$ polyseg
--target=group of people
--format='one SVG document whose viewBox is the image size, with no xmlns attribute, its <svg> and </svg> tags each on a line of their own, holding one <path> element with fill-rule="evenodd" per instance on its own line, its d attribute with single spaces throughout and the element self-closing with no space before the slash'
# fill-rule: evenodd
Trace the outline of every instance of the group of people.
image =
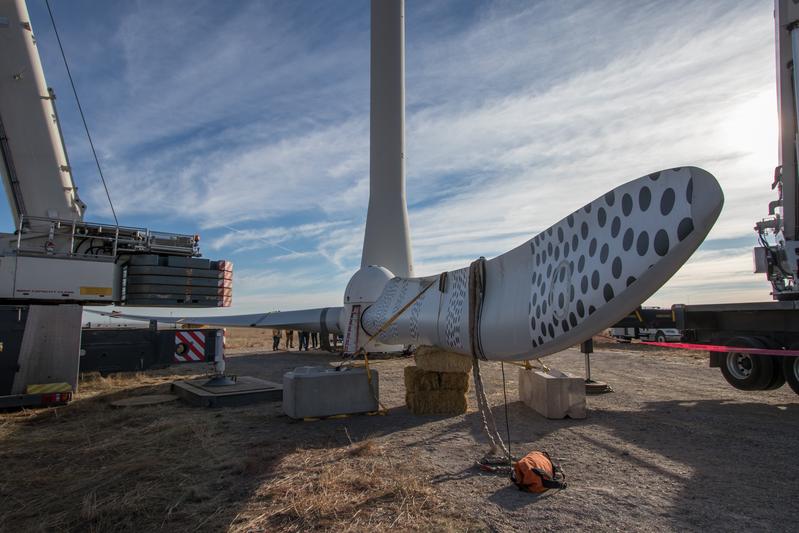
<svg viewBox="0 0 799 533">
<path fill-rule="evenodd" d="M 320 347 L 319 333 L 315 332 L 299 331 L 297 333 L 298 347 L 299 351 L 303 350 L 308 351 L 310 347 L 316 349 Z M 294 348 L 295 331 L 286 329 L 285 334 L 284 349 L 289 350 Z M 278 329 L 273 329 L 273 351 L 280 350 L 280 344 L 283 339 L 283 331 Z M 331 347 L 335 348 L 337 343 L 338 337 L 334 334 L 330 334 L 329 341 Z"/>
</svg>

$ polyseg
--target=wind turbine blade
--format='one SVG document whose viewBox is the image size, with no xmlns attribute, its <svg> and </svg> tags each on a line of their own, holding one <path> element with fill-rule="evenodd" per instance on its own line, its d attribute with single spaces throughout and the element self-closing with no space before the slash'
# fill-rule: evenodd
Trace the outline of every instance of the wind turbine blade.
<svg viewBox="0 0 799 533">
<path fill-rule="evenodd" d="M 136 315 L 113 312 L 86 311 L 103 316 L 131 320 L 146 321 L 155 320 L 160 323 L 179 324 L 193 324 L 220 327 L 250 327 L 284 329 L 319 332 L 341 333 L 338 321 L 342 308 L 338 307 L 288 311 L 241 315 L 167 317 L 154 315 Z"/>
<path fill-rule="evenodd" d="M 683 167 L 653 173 L 620 186 L 584 206 L 515 249 L 490 260 L 469 267 L 445 273 L 437 290 L 433 286 L 376 339 L 385 344 L 422 344 L 496 360 L 522 360 L 546 356 L 582 342 L 629 314 L 671 278 L 701 244 L 720 214 L 724 195 L 714 176 L 697 167 Z M 363 330 L 372 335 L 399 309 L 421 291 L 431 278 L 397 278 L 390 280 L 376 302 L 363 313 Z M 482 294 L 471 280 L 483 273 Z"/>
</svg>

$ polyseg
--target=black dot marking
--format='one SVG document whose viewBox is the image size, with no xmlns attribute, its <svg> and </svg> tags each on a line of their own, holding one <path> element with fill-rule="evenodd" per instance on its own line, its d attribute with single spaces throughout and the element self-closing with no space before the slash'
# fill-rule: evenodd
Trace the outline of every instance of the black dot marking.
<svg viewBox="0 0 799 533">
<path fill-rule="evenodd" d="M 649 177 L 652 181 L 656 181 L 660 178 L 661 172 L 656 172 L 651 174 L 650 173 Z"/>
<path fill-rule="evenodd" d="M 578 236 L 575 234 L 574 236 L 573 234 L 571 245 L 572 243 L 572 249 L 575 250 L 576 250 L 578 246 L 579 240 Z"/>
<path fill-rule="evenodd" d="M 668 234 L 665 230 L 661 229 L 656 234 L 654 240 L 654 248 L 657 254 L 662 257 L 668 253 L 670 242 L 669 244 L 669 239 Z"/>
<path fill-rule="evenodd" d="M 602 264 L 605 264 L 608 258 L 609 254 L 609 246 L 607 243 L 602 246 L 600 253 L 600 260 Z"/>
<path fill-rule="evenodd" d="M 688 183 L 686 191 L 686 198 L 688 203 L 691 204 L 693 199 L 693 179 L 691 178 Z"/>
<path fill-rule="evenodd" d="M 664 192 L 661 198 L 660 207 L 661 213 L 665 216 L 669 214 L 672 210 L 674 206 L 676 197 L 674 190 L 671 188 L 667 188 Z"/>
<path fill-rule="evenodd" d="M 562 228 L 560 226 L 557 231 L 558 237 L 559 242 L 562 242 L 564 238 L 564 233 Z"/>
<path fill-rule="evenodd" d="M 604 298 L 606 302 L 608 302 L 614 298 L 614 292 L 610 284 L 606 284 L 604 287 L 603 292 Z"/>
<path fill-rule="evenodd" d="M 604 208 L 600 207 L 598 210 L 597 214 L 598 222 L 600 227 L 604 227 L 606 223 L 607 218 L 607 214 Z"/>
<path fill-rule="evenodd" d="M 569 314 L 569 322 L 572 327 L 575 327 L 577 324 L 577 318 L 573 312 Z"/>
<path fill-rule="evenodd" d="M 554 338 L 555 334 L 554 333 L 554 329 L 551 323 L 548 327 L 548 332 L 550 337 Z"/>
<path fill-rule="evenodd" d="M 552 264 L 548 264 L 547 269 L 547 277 L 550 277 L 552 273 Z"/>
<path fill-rule="evenodd" d="M 631 214 L 633 207 L 633 201 L 631 195 L 627 193 L 625 193 L 622 198 L 622 211 L 625 217 Z"/>
<path fill-rule="evenodd" d="M 536 266 L 540 266 L 540 263 L 541 259 L 539 254 L 536 254 L 535 259 Z"/>
<path fill-rule="evenodd" d="M 547 230 L 547 234 L 548 236 L 552 236 L 553 232 L 553 228 L 551 227 L 550 226 Z"/>
<path fill-rule="evenodd" d="M 535 318 L 531 318 L 531 329 L 536 329 L 536 322 Z"/>
<path fill-rule="evenodd" d="M 543 337 L 539 336 L 538 339 L 539 346 L 540 345 L 544 343 L 544 341 Z"/>
<path fill-rule="evenodd" d="M 542 321 L 540 329 L 542 334 L 546 335 L 547 334 L 546 325 Z"/>
<path fill-rule="evenodd" d="M 581 235 L 583 239 L 587 238 L 589 232 L 589 228 L 587 222 L 583 222 L 581 226 Z"/>
<path fill-rule="evenodd" d="M 581 293 L 586 294 L 588 290 L 588 277 L 584 275 L 581 281 Z"/>
<path fill-rule="evenodd" d="M 575 296 L 575 290 L 573 284 L 569 289 L 569 300 L 570 302 L 574 300 Z"/>
<path fill-rule="evenodd" d="M 546 250 L 543 250 L 541 256 L 542 254 L 542 260 L 544 263 L 547 259 L 547 254 Z"/>
<path fill-rule="evenodd" d="M 591 282 L 592 288 L 596 290 L 598 288 L 600 281 L 600 276 L 598 271 L 594 271 L 592 275 Z"/>
<path fill-rule="evenodd" d="M 574 225 L 574 216 L 572 215 L 568 215 L 567 220 L 568 225 L 571 229 Z"/>
<path fill-rule="evenodd" d="M 536 305 L 537 303 L 537 297 L 538 297 L 537 293 L 533 293 L 532 300 L 532 305 Z"/>
<path fill-rule="evenodd" d="M 609 191 L 611 192 L 606 193 L 604 197 L 606 202 L 608 206 L 613 206 L 615 202 L 615 194 L 613 191 Z"/>
<path fill-rule="evenodd" d="M 577 269 L 578 273 L 582 273 L 585 266 L 585 256 L 581 256 L 578 261 L 578 264 Z"/>
<path fill-rule="evenodd" d="M 558 307 L 562 309 L 565 304 L 565 297 L 563 293 L 560 293 L 558 297 Z"/>
<path fill-rule="evenodd" d="M 546 284 L 541 284 L 540 289 L 540 296 L 541 294 L 542 298 L 546 291 Z"/>
<path fill-rule="evenodd" d="M 694 228 L 692 220 L 690 217 L 686 217 L 679 223 L 677 232 L 679 241 L 683 240 L 692 232 Z"/>
<path fill-rule="evenodd" d="M 558 261 L 560 254 L 560 248 L 556 247 L 554 250 L 554 260 Z"/>
<path fill-rule="evenodd" d="M 570 328 L 569 327 L 568 322 L 564 319 L 562 322 L 562 329 L 564 332 L 568 332 Z"/>
<path fill-rule="evenodd" d="M 628 251 L 631 249 L 634 239 L 634 231 L 629 227 L 625 232 L 623 239 L 623 247 L 624 251 Z"/>
<path fill-rule="evenodd" d="M 643 186 L 639 193 L 639 204 L 642 211 L 646 211 L 649 207 L 651 202 L 651 192 L 648 186 Z"/>
<path fill-rule="evenodd" d="M 636 279 L 636 278 L 632 276 L 631 276 L 627 278 L 626 282 L 626 286 L 628 287 L 637 280 Z"/>
<path fill-rule="evenodd" d="M 563 282 L 565 279 L 566 274 L 566 270 L 565 268 L 561 268 L 558 277 L 560 282 Z"/>
<path fill-rule="evenodd" d="M 636 247 L 637 247 L 637 251 L 640 256 L 644 256 L 647 252 L 649 247 L 649 237 L 647 232 L 643 231 L 638 237 Z"/>
<path fill-rule="evenodd" d="M 612 238 L 615 238 L 619 235 L 621 227 L 621 220 L 618 216 L 613 219 L 611 226 L 611 234 Z"/>
<path fill-rule="evenodd" d="M 583 303 L 582 300 L 578 300 L 576 307 L 578 315 L 582 318 L 584 316 L 585 312 L 585 308 Z"/>
<path fill-rule="evenodd" d="M 585 212 L 590 214 L 592 207 L 592 205 L 590 204 L 588 204 L 584 206 L 584 210 Z"/>
<path fill-rule="evenodd" d="M 569 242 L 566 242 L 564 245 L 564 253 L 563 251 L 564 258 L 567 258 L 570 252 L 570 246 Z"/>
<path fill-rule="evenodd" d="M 547 253 L 551 255 L 553 252 L 553 246 L 551 242 L 549 242 L 547 246 Z"/>
<path fill-rule="evenodd" d="M 542 303 L 542 313 L 546 314 L 548 306 L 548 305 L 546 301 L 545 301 L 543 302 Z"/>
<path fill-rule="evenodd" d="M 596 308 L 592 305 L 590 305 L 588 309 L 588 313 L 589 315 L 593 314 L 596 310 Z"/>
<path fill-rule="evenodd" d="M 613 261 L 612 266 L 612 274 L 614 278 L 619 279 L 622 273 L 622 269 L 623 265 L 620 257 L 616 257 Z"/>
<path fill-rule="evenodd" d="M 536 310 L 535 315 L 537 319 L 540 318 L 541 314 L 541 310 L 540 307 L 536 307 Z"/>
<path fill-rule="evenodd" d="M 589 246 L 589 254 L 592 258 L 595 255 L 597 247 L 597 239 L 593 238 L 590 243 Z"/>
</svg>

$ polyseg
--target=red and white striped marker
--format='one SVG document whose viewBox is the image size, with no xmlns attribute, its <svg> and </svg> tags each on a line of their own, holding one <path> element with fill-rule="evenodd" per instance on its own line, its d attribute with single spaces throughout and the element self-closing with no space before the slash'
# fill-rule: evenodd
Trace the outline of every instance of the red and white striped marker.
<svg viewBox="0 0 799 533">
<path fill-rule="evenodd" d="M 195 330 L 181 330 L 176 332 L 175 337 L 175 351 L 173 355 L 174 361 L 178 363 L 197 362 L 205 361 L 205 337 L 203 333 Z"/>
</svg>

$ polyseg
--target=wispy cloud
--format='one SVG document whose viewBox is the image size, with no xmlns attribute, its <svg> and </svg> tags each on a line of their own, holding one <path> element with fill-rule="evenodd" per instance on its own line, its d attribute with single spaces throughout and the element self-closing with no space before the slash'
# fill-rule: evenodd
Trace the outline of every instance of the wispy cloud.
<svg viewBox="0 0 799 533">
<path fill-rule="evenodd" d="M 771 7 L 765 2 L 723 2 L 719 1 L 539 3 L 504 1 L 426 3 L 407 1 L 407 152 L 408 194 L 416 269 L 421 275 L 457 267 L 478 256 L 501 254 L 617 184 L 661 168 L 700 165 L 719 177 L 726 194 L 726 209 L 709 239 L 744 239 L 773 197 L 768 185 L 776 150 Z M 368 2 L 239 2 L 234 9 L 211 2 L 139 2 L 108 15 L 113 37 L 106 53 L 92 53 L 92 108 L 101 133 L 98 142 L 109 170 L 112 192 L 126 224 L 148 219 L 154 228 L 203 228 L 206 254 L 230 257 L 245 269 L 237 271 L 237 310 L 258 310 L 260 298 L 284 309 L 300 303 L 291 289 L 319 292 L 320 301 L 342 292 L 348 277 L 359 266 L 368 191 Z M 728 256 L 702 252 L 652 300 L 662 303 L 714 296 L 722 286 L 744 299 L 768 299 L 764 284 L 746 271 L 750 262 L 741 246 Z M 104 216 L 101 190 L 81 180 L 93 212 Z M 79 150 L 77 167 L 87 159 Z M 116 60 L 116 68 L 99 62 Z"/>
</svg>

